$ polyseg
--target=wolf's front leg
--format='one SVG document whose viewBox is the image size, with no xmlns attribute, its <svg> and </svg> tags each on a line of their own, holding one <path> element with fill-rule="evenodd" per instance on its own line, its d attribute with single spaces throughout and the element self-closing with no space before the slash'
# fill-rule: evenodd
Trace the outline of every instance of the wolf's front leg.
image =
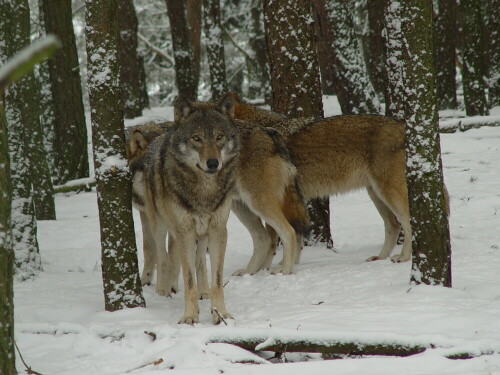
<svg viewBox="0 0 500 375">
<path fill-rule="evenodd" d="M 180 271 L 180 262 L 179 255 L 175 252 L 175 248 L 173 245 L 173 238 L 170 234 L 168 237 L 168 241 L 167 270 L 168 270 L 167 275 L 167 281 L 166 288 L 175 294 L 179 291 L 178 283 Z"/>
<path fill-rule="evenodd" d="M 195 278 L 196 266 L 196 238 L 194 230 L 192 231 L 183 231 L 172 234 L 174 251 L 178 254 L 182 268 L 184 284 L 184 289 L 185 307 L 184 314 L 179 321 L 179 324 L 193 324 L 199 322 L 198 291 Z"/>
<path fill-rule="evenodd" d="M 208 240 L 207 236 L 203 236 L 197 240 L 196 263 L 196 272 L 197 284 L 200 295 L 198 299 L 203 300 L 209 299 L 210 295 L 210 290 L 208 282 L 206 263 L 206 254 L 208 246 Z"/>
<path fill-rule="evenodd" d="M 225 319 L 232 319 L 232 316 L 228 312 L 225 305 L 223 283 L 223 272 L 225 252 L 227 243 L 227 230 L 224 222 L 222 226 L 220 222 L 217 226 L 209 227 L 208 240 L 208 246 L 211 264 L 212 281 L 211 292 L 211 303 L 213 324 L 218 324 Z"/>
</svg>

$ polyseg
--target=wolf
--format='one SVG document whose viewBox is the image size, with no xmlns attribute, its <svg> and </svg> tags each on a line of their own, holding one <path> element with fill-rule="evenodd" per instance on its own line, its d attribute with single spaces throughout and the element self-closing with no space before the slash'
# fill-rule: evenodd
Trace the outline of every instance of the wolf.
<svg viewBox="0 0 500 375">
<path fill-rule="evenodd" d="M 174 106 L 175 120 L 173 125 L 165 127 L 163 134 L 157 135 L 155 130 L 143 132 L 137 130 L 132 133 L 129 149 L 131 158 L 130 165 L 133 175 L 134 205 L 140 209 L 145 240 L 156 249 L 154 256 L 158 270 L 157 292 L 164 295 L 169 294 L 174 284 L 173 280 L 178 259 L 182 268 L 185 292 L 185 309 L 179 323 L 193 324 L 199 322 L 198 287 L 195 281 L 197 240 L 201 247 L 207 247 L 211 259 L 212 281 L 210 293 L 213 323 L 218 324 L 221 320 L 231 317 L 225 306 L 223 286 L 223 266 L 227 240 L 226 224 L 235 190 L 240 150 L 240 134 L 234 123 L 231 99 L 221 101 L 213 107 L 196 108 L 183 97 L 178 97 Z M 169 235 L 169 262 L 165 251 L 167 231 Z M 153 254 L 148 254 L 145 262 L 152 262 Z M 175 270 L 169 273 L 166 267 L 170 267 Z"/>
<path fill-rule="evenodd" d="M 231 94 L 235 100 L 235 118 L 254 122 L 263 126 L 274 128 L 282 134 L 285 139 L 291 160 L 297 170 L 297 181 L 304 198 L 308 199 L 345 193 L 356 189 L 365 188 L 383 220 L 385 229 L 385 239 L 379 255 L 369 257 L 366 261 L 371 261 L 388 258 L 396 245 L 401 225 L 404 232 L 404 239 L 401 253 L 390 258 L 395 262 L 405 262 L 411 259 L 411 230 L 405 170 L 405 159 L 404 122 L 391 118 L 378 115 L 343 115 L 320 119 L 290 119 L 275 113 L 258 108 L 240 99 L 237 94 Z M 251 274 L 266 267 L 266 263 L 256 268 L 255 263 L 250 262 L 244 271 Z M 252 231 L 263 231 L 261 224 L 254 220 Z M 260 259 L 268 259 L 269 254 L 253 255 Z M 449 213 L 448 193 L 445 187 L 445 196 Z M 265 252 L 264 248 L 260 247 L 254 250 Z"/>
</svg>

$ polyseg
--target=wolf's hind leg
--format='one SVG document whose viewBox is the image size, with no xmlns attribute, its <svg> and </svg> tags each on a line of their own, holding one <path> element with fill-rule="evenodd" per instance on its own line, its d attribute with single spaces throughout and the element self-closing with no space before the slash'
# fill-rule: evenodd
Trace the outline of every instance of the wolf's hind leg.
<svg viewBox="0 0 500 375">
<path fill-rule="evenodd" d="M 210 291 L 207 274 L 206 259 L 206 254 L 208 246 L 208 239 L 206 235 L 197 240 L 196 263 L 196 275 L 199 294 L 199 299 L 204 300 L 209 299 Z"/>
<path fill-rule="evenodd" d="M 233 200 L 232 209 L 238 218 L 249 231 L 253 242 L 253 253 L 249 262 L 245 268 L 236 271 L 232 274 L 236 276 L 241 276 L 245 274 L 254 274 L 264 268 L 269 268 L 270 264 L 267 263 L 268 249 L 273 245 L 270 237 L 260 218 L 248 208 L 249 207 L 240 201 Z"/>
<path fill-rule="evenodd" d="M 389 207 L 381 200 L 371 186 L 367 187 L 367 191 L 371 199 L 383 220 L 384 221 L 385 235 L 384 243 L 379 255 L 370 257 L 365 261 L 371 261 L 385 259 L 390 255 L 396 245 L 399 234 L 400 229 L 400 225 L 396 217 Z"/>
<path fill-rule="evenodd" d="M 157 219 L 153 226 L 154 239 L 156 246 L 157 279 L 156 292 L 160 295 L 167 296 L 171 296 L 171 289 L 168 283 L 168 275 L 166 243 L 167 230 L 164 224 L 159 223 Z"/>
<path fill-rule="evenodd" d="M 156 264 L 156 245 L 152 234 L 150 225 L 149 220 L 144 211 L 140 211 L 140 215 L 142 231 L 143 235 L 143 245 L 144 263 L 143 270 L 141 276 L 141 281 L 142 285 L 149 285 L 151 284 Z"/>
</svg>

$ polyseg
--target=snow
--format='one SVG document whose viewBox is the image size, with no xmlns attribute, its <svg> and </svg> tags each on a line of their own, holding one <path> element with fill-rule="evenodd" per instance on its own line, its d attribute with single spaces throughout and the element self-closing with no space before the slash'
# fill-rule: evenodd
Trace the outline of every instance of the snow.
<svg viewBox="0 0 500 375">
<path fill-rule="evenodd" d="M 155 295 L 155 285 L 143 287 L 147 307 L 110 312 L 105 312 L 100 264 L 99 224 L 95 192 L 56 196 L 57 221 L 39 221 L 38 232 L 43 270 L 35 280 L 15 283 L 15 328 L 16 340 L 25 360 L 34 370 L 47 375 L 189 374 L 290 375 L 307 373 L 314 374 L 500 374 L 500 235 L 500 176 L 498 165 L 500 150 L 500 127 L 485 127 L 441 136 L 444 176 L 451 198 L 450 228 L 452 243 L 453 288 L 410 286 L 410 263 L 394 264 L 389 261 L 365 262 L 366 257 L 378 254 L 383 242 L 383 223 L 364 190 L 332 198 L 332 225 L 335 252 L 322 247 L 306 247 L 294 274 L 288 276 L 274 275 L 264 270 L 253 276 L 230 276 L 232 272 L 244 266 L 251 256 L 252 246 L 250 235 L 232 214 L 228 223 L 228 241 L 225 272 L 225 297 L 228 310 L 236 318 L 225 326 L 211 326 L 210 301 L 200 301 L 200 324 L 193 327 L 176 324 L 184 309 L 183 292 L 168 298 Z M 273 363 L 267 360 L 275 354 L 267 352 L 261 357 L 229 345 L 208 343 L 216 337 L 249 337 L 277 339 L 348 340 L 363 342 L 399 342 L 411 344 L 434 344 L 438 347 L 410 357 L 371 357 L 324 361 L 317 355 L 286 354 L 286 361 L 307 360 L 293 363 Z M 163 121 L 171 119 L 171 108 L 146 113 L 145 120 Z M 444 356 L 462 352 L 490 354 L 467 360 L 451 360 Z M 332 96 L 324 100 L 326 116 L 339 113 L 338 103 Z M 138 211 L 134 210 L 135 228 L 139 249 L 143 248 Z M 17 369 L 21 373 L 25 368 L 18 358 Z M 273 261 L 275 265 L 282 256 L 281 249 Z M 139 259 L 142 268 L 143 258 L 140 250 Z M 127 120 L 127 125 L 139 123 Z"/>
</svg>

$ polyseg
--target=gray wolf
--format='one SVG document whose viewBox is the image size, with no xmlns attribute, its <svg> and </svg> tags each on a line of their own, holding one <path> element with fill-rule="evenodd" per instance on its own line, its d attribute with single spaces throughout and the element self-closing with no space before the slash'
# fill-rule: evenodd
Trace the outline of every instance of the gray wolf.
<svg viewBox="0 0 500 375">
<path fill-rule="evenodd" d="M 321 119 L 288 119 L 275 113 L 260 109 L 240 99 L 237 95 L 233 94 L 235 101 L 235 118 L 254 122 L 260 125 L 277 129 L 285 139 L 292 163 L 296 166 L 298 186 L 305 199 L 341 194 L 356 189 L 365 188 L 384 222 L 385 232 L 385 240 L 379 255 L 370 257 L 366 261 L 385 259 L 390 256 L 397 241 L 401 223 L 404 233 L 404 240 L 401 253 L 392 257 L 394 262 L 405 262 L 411 259 L 411 231 L 405 168 L 404 123 L 391 118 L 375 115 L 344 115 Z M 246 268 L 248 273 L 254 273 L 267 265 L 256 266 L 250 262 Z M 263 231 L 255 220 L 251 231 Z M 259 258 L 267 258 L 263 253 Z"/>
<path fill-rule="evenodd" d="M 174 125 L 166 128 L 164 133 L 155 137 L 155 131 L 142 133 L 138 129 L 131 134 L 129 145 L 131 159 L 130 164 L 133 175 L 134 205 L 140 209 L 146 239 L 156 249 L 155 255 L 158 274 L 157 293 L 167 295 L 176 284 L 173 280 L 175 273 L 176 258 L 181 262 L 185 291 L 185 311 L 179 323 L 193 324 L 199 321 L 198 299 L 200 294 L 195 278 L 197 243 L 207 247 L 211 259 L 212 281 L 210 292 L 213 322 L 217 325 L 223 318 L 232 318 L 225 306 L 223 286 L 223 266 L 227 240 L 226 224 L 234 193 L 239 162 L 240 136 L 233 119 L 233 102 L 231 98 L 226 98 L 213 107 L 196 107 L 180 96 L 174 104 L 175 118 Z M 167 231 L 169 235 L 168 247 L 169 262 L 165 251 Z M 149 144 L 148 139 L 154 138 Z"/>
</svg>

